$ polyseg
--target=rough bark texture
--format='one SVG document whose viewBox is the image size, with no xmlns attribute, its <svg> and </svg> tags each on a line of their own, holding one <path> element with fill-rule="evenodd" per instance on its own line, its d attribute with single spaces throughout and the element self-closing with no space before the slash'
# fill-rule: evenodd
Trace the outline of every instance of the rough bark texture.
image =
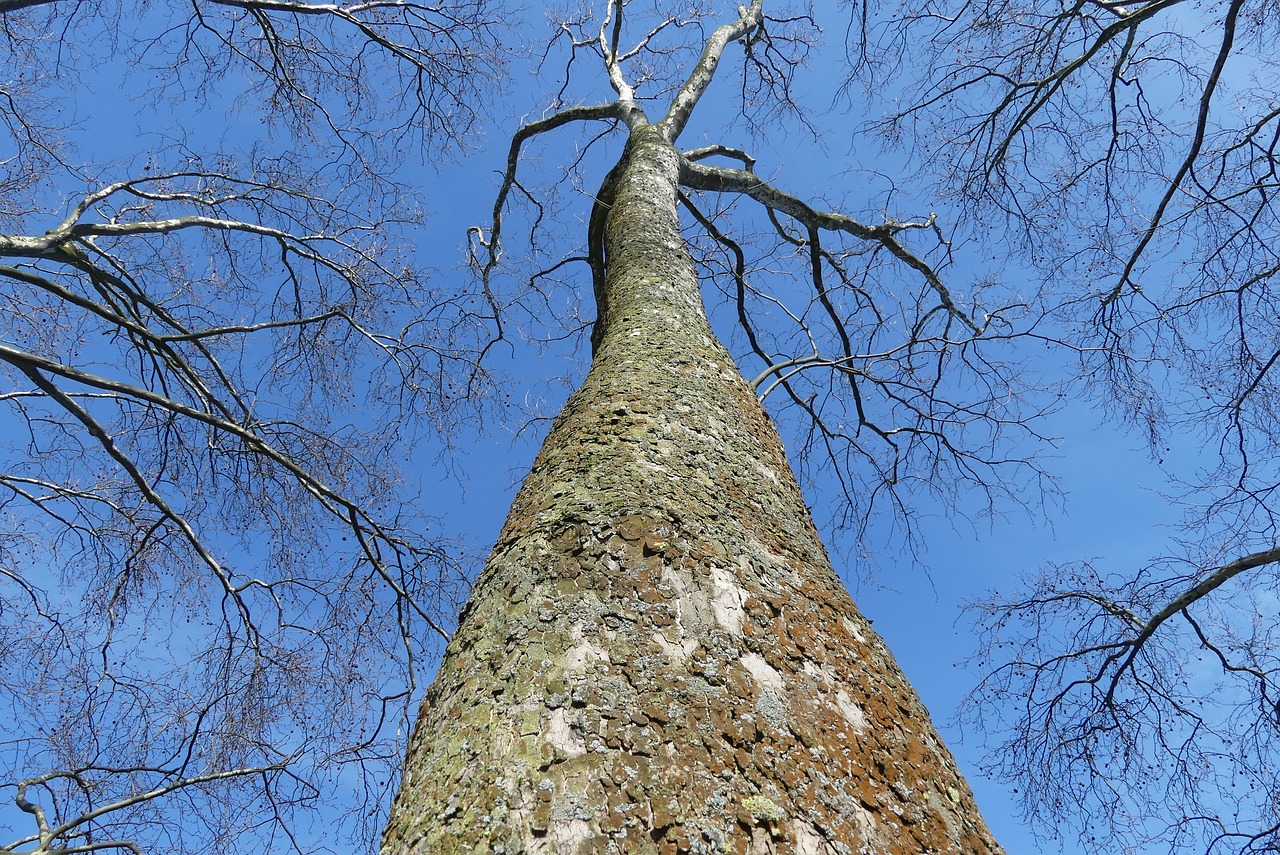
<svg viewBox="0 0 1280 855">
<path fill-rule="evenodd" d="M 859 613 L 829 564 L 773 426 L 706 321 L 694 270 L 676 223 L 677 152 L 650 125 L 633 132 L 606 231 L 608 270 L 601 342 L 588 378 L 560 415 L 519 494 L 422 709 L 383 853 L 740 853 L 998 853 L 967 787 L 889 651 Z"/>
</svg>

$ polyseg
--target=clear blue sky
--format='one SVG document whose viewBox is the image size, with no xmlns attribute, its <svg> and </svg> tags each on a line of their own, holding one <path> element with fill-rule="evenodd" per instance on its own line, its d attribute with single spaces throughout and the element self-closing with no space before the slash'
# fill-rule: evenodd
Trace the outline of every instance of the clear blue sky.
<svg viewBox="0 0 1280 855">
<path fill-rule="evenodd" d="M 1158 493 L 1166 482 L 1137 437 L 1100 425 L 1100 415 L 1088 404 L 1071 401 L 1044 431 L 1063 440 L 1047 460 L 1047 468 L 1061 478 L 1066 508 L 1050 512 L 1051 524 L 1036 522 L 1013 507 L 1005 516 L 971 526 L 948 519 L 941 508 L 924 508 L 922 561 L 928 573 L 891 553 L 880 555 L 872 577 L 848 578 L 858 604 L 884 636 L 968 773 L 988 822 L 1010 853 L 1040 852 L 1018 820 L 1012 796 L 1003 786 L 982 780 L 974 771 L 980 745 L 972 734 L 966 739 L 949 720 L 978 675 L 959 666 L 972 650 L 973 638 L 959 608 L 965 601 L 1011 584 L 1019 575 L 1046 562 L 1100 558 L 1114 571 L 1135 566 L 1162 549 L 1167 534 L 1159 526 L 1177 522 L 1176 512 Z M 521 114 L 536 114 L 543 104 L 515 86 L 506 106 L 466 157 L 437 170 L 409 161 L 402 177 L 421 185 L 429 220 L 418 241 L 419 255 L 434 259 L 441 278 L 460 277 L 466 226 L 485 223 L 498 171 L 504 163 L 508 134 Z M 544 429 L 538 428 L 513 436 L 521 417 L 517 411 L 508 425 L 491 425 L 488 434 L 464 440 L 460 457 L 467 481 L 439 480 L 428 448 L 419 459 L 425 498 L 450 530 L 467 534 L 476 545 L 492 543 L 519 479 L 527 469 Z M 851 122 L 837 113 L 819 120 L 829 129 L 820 142 L 790 133 L 764 149 L 756 147 L 762 173 L 776 176 L 777 184 L 800 193 L 831 180 L 841 181 L 856 157 L 863 168 L 875 167 L 868 149 L 849 146 Z M 120 86 L 105 68 L 92 90 L 84 93 L 78 107 L 88 132 L 112 157 L 146 157 L 137 146 L 164 146 L 142 104 L 119 102 Z M 587 356 L 552 350 L 541 355 L 523 347 L 517 353 L 497 352 L 495 367 L 511 374 L 517 389 L 512 395 L 551 415 L 569 387 L 548 378 L 581 376 Z M 216 138 L 233 132 L 222 111 L 210 110 L 193 116 L 194 132 Z M 588 209 L 580 196 L 565 194 L 578 205 L 565 222 L 583 222 Z M 568 149 L 553 152 L 542 166 L 549 172 L 569 156 Z M 705 122 L 685 141 L 692 146 L 714 123 Z M 740 136 L 714 141 L 743 146 L 749 141 Z M 809 496 L 810 505 L 820 506 L 825 497 Z M 831 28 L 838 38 L 841 26 L 837 20 Z"/>
<path fill-rule="evenodd" d="M 921 567 L 890 549 L 877 557 L 872 573 L 844 573 L 860 607 L 887 641 L 968 775 L 992 830 L 1011 853 L 1059 851 L 1056 845 L 1035 842 L 1018 815 L 1014 797 L 1007 786 L 982 779 L 975 768 L 982 751 L 977 734 L 964 734 L 952 718 L 979 675 L 963 665 L 976 644 L 962 605 L 995 589 L 1008 589 L 1018 578 L 1045 563 L 1093 559 L 1116 571 L 1138 566 L 1166 544 L 1162 525 L 1176 523 L 1176 512 L 1159 494 L 1165 478 L 1137 437 L 1105 424 L 1094 406 L 1073 401 L 1044 425 L 1044 433 L 1061 439 L 1055 448 L 1044 448 L 1046 468 L 1059 478 L 1064 497 L 1061 509 L 1049 509 L 1047 521 L 1010 506 L 995 520 L 953 519 L 944 507 L 923 508 Z M 546 425 L 533 427 L 514 438 L 519 421 L 478 438 L 463 451 L 462 465 L 471 478 L 436 494 L 444 521 L 489 543 L 496 535 L 519 480 L 531 462 Z M 431 180 L 432 195 L 433 227 L 424 234 L 423 252 L 443 252 L 461 245 L 460 220 L 464 209 L 483 219 L 490 197 L 475 192 L 476 183 L 492 185 L 505 153 L 505 142 L 496 131 L 489 146 Z M 580 376 L 586 367 L 586 352 L 538 352 L 522 349 L 514 356 L 501 355 L 496 365 L 517 378 L 520 395 L 542 414 L 553 415 L 570 388 L 561 378 Z M 826 146 L 826 153 L 794 150 L 767 165 L 761 153 L 761 171 L 778 171 L 777 184 L 795 189 L 827 167 L 842 172 L 843 146 Z M 805 498 L 817 509 L 831 497 L 815 493 Z M 1071 840 L 1066 840 L 1064 853 L 1084 852 Z"/>
<path fill-rule="evenodd" d="M 860 607 L 886 639 L 971 781 L 988 824 L 1010 853 L 1084 852 L 1071 838 L 1057 844 L 1033 841 L 1008 787 L 982 778 L 975 769 L 982 751 L 978 734 L 964 734 L 954 721 L 955 712 L 980 675 L 963 665 L 976 644 L 962 605 L 995 589 L 1007 589 L 1021 576 L 1046 563 L 1093 559 L 1115 572 L 1141 565 L 1167 543 L 1162 526 L 1177 522 L 1177 514 L 1159 494 L 1167 482 L 1138 437 L 1106 424 L 1093 404 L 1073 400 L 1041 428 L 1059 441 L 1055 448 L 1041 448 L 1048 471 L 1060 479 L 1064 503 L 1039 520 L 1015 507 L 1005 507 L 997 518 L 969 523 L 941 507 L 923 508 L 921 567 L 889 548 L 876 558 L 873 572 L 844 574 Z M 754 144 L 739 130 L 723 136 L 718 128 L 720 106 L 703 102 L 700 115 L 681 142 L 688 147 L 716 142 L 748 148 L 759 158 L 758 171 L 791 192 L 848 193 L 855 202 L 858 178 L 852 170 L 894 170 L 893 162 L 862 141 L 853 145 L 853 118 L 834 111 L 817 116 L 824 133 L 817 139 L 784 127 L 775 138 Z M 456 495 L 453 487 L 438 496 L 446 520 L 489 543 L 495 536 L 518 482 L 531 462 L 546 423 L 512 437 L 518 421 L 477 440 L 465 451 L 462 464 L 472 477 Z M 492 196 L 476 189 L 494 187 L 506 153 L 508 125 L 490 131 L 480 149 L 436 176 L 424 175 L 430 221 L 420 250 L 446 258 L 460 249 L 465 225 L 486 223 Z M 515 378 L 522 397 L 543 415 L 552 415 L 571 389 L 564 379 L 580 377 L 587 367 L 586 351 L 554 348 L 500 355 L 497 365 Z M 551 173 L 570 158 L 571 149 L 547 142 L 545 158 L 530 162 L 530 170 Z M 584 222 L 588 208 L 580 196 L 568 222 Z M 817 93 L 839 81 L 817 74 Z M 807 495 L 810 505 L 820 509 L 830 495 Z M 830 98 L 815 93 L 811 106 L 825 109 Z M 974 273 L 960 266 L 948 273 L 961 279 Z M 726 78 L 708 99 L 734 85 Z M 525 111 L 512 97 L 512 116 Z M 573 140 L 572 132 L 548 139 Z M 840 37 L 838 21 L 830 37 Z"/>
</svg>

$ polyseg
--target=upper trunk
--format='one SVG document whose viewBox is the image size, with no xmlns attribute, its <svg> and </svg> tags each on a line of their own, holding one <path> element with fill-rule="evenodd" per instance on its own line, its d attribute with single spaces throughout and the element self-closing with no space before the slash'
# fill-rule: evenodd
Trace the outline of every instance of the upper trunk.
<svg viewBox="0 0 1280 855">
<path fill-rule="evenodd" d="M 556 421 L 518 497 L 422 707 L 383 853 L 784 853 L 999 853 L 918 698 L 833 573 L 772 424 L 710 328 L 676 214 L 679 155 L 650 125 L 634 130 L 618 175 L 605 237 L 607 262 L 598 352 L 586 380 Z"/>
</svg>

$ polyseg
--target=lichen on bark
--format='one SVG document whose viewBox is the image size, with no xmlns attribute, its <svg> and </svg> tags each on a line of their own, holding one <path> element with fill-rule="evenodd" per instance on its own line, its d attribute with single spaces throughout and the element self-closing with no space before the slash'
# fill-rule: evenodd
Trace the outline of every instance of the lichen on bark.
<svg viewBox="0 0 1280 855">
<path fill-rule="evenodd" d="M 474 853 L 796 853 L 830 855 L 998 852 L 962 777 L 888 650 L 857 609 L 829 563 L 771 422 L 707 322 L 692 261 L 680 233 L 676 205 L 681 156 L 653 125 L 632 129 L 605 229 L 606 270 L 597 351 L 589 374 L 556 421 L 513 506 L 423 705 L 383 847 L 384 855 Z"/>
</svg>

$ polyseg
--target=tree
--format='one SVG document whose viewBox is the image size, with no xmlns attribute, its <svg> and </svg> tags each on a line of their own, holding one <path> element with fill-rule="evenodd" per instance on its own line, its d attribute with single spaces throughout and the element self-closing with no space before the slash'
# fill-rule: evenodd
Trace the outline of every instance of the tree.
<svg viewBox="0 0 1280 855">
<path fill-rule="evenodd" d="M 850 45 L 863 80 L 879 86 L 891 74 L 908 76 L 902 102 L 880 127 L 896 137 L 928 142 L 919 164 L 944 164 L 946 189 L 963 199 L 967 220 L 998 223 L 1011 234 L 1010 255 L 1025 254 L 1051 291 L 1046 330 L 1079 356 L 1077 375 L 1096 397 L 1142 432 L 1175 483 L 1172 500 L 1187 509 L 1178 535 L 1164 553 L 1140 568 L 1108 568 L 1096 561 L 1044 568 L 1020 591 L 1000 592 L 979 608 L 990 674 L 975 696 L 982 705 L 976 719 L 994 740 L 990 768 L 1021 783 L 1028 813 L 1056 827 L 1069 817 L 1099 852 L 1158 844 L 1172 851 L 1269 852 L 1280 850 L 1280 740 L 1276 532 L 1277 260 L 1276 162 L 1280 134 L 1274 9 L 1262 3 L 944 2 L 880 9 L 863 18 Z M 1186 435 L 1206 451 L 1193 466 L 1180 465 Z"/>
<path fill-rule="evenodd" d="M 810 207 L 755 174 L 750 155 L 718 144 L 684 152 L 675 145 L 713 80 L 729 45 L 742 46 L 747 73 L 785 105 L 787 78 L 773 63 L 785 48 L 789 21 L 767 17 L 759 0 L 713 31 L 683 81 L 649 77 L 666 107 L 653 121 L 627 70 L 664 55 L 664 31 L 692 23 L 668 16 L 641 23 L 632 47 L 626 4 L 609 3 L 600 23 L 565 27 L 572 58 L 599 59 L 617 98 L 604 104 L 567 107 L 516 132 L 490 230 L 476 236 L 487 283 L 498 265 L 507 196 L 518 187 L 522 149 L 529 141 L 575 122 L 606 122 L 625 129 L 626 147 L 594 196 L 586 255 L 573 256 L 594 274 L 596 306 L 591 370 L 554 424 L 475 588 L 420 714 L 382 852 L 997 852 L 969 791 L 906 679 L 832 571 L 771 422 L 707 321 L 697 273 L 677 216 L 680 203 L 721 247 L 738 247 L 686 192 L 740 195 L 760 205 L 779 236 L 810 262 L 809 282 L 847 348 L 839 357 L 812 359 L 840 370 L 854 393 L 894 384 L 869 372 L 844 300 L 872 296 L 846 271 L 844 238 L 901 263 L 919 281 L 896 363 L 898 377 L 910 378 L 914 358 L 942 357 L 975 344 L 989 329 L 960 307 L 928 262 L 900 241 L 931 222 L 864 223 Z M 756 386 L 773 378 L 785 385 L 808 360 L 773 361 Z M 732 275 L 745 290 L 742 254 Z M 741 166 L 706 164 L 720 156 Z"/>
<path fill-rule="evenodd" d="M 0 108 L 10 144 L 0 165 L 0 388 L 3 470 L 0 474 L 0 684 L 7 720 L 2 751 L 6 797 L 28 822 L 0 845 L 6 852 L 279 851 L 312 847 L 295 836 L 315 809 L 339 807 L 330 834 L 367 840 L 376 833 L 392 772 L 400 764 L 419 661 L 431 655 L 467 586 L 461 554 L 396 485 L 398 463 L 415 434 L 450 437 L 454 423 L 479 417 L 488 386 L 477 356 L 487 332 L 465 295 L 434 292 L 405 244 L 416 210 L 393 180 L 392 157 L 417 143 L 435 149 L 465 136 L 497 64 L 484 5 L 374 2 L 350 5 L 215 0 L 140 10 L 132 4 L 1 2 L 2 74 Z M 105 140 L 78 140 L 79 125 L 101 117 L 76 94 L 127 63 L 126 95 L 168 107 L 151 116 L 140 149 L 104 154 Z M 197 133 L 188 123 L 200 105 L 273 130 L 271 135 Z M 387 90 L 399 93 L 401 108 L 385 114 Z"/>
</svg>

